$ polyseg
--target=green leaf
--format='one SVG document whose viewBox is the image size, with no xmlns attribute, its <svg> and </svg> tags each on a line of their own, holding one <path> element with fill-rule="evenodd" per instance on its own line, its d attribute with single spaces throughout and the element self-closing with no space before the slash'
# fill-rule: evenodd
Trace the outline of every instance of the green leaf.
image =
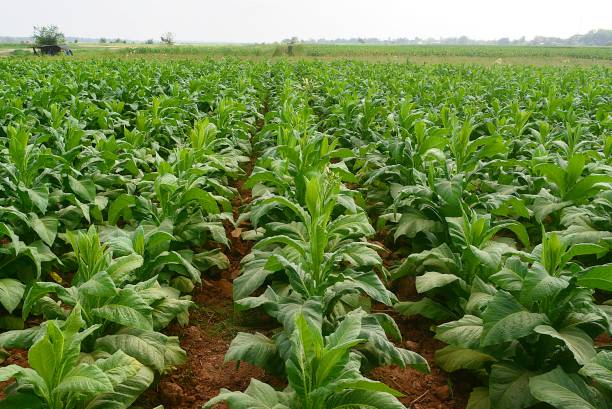
<svg viewBox="0 0 612 409">
<path fill-rule="evenodd" d="M 79 295 L 93 298 L 96 297 L 107 299 L 114 296 L 119 292 L 114 282 L 110 276 L 106 271 L 101 271 L 82 284 L 78 286 L 78 291 Z"/>
<path fill-rule="evenodd" d="M 13 330 L 0 333 L 0 348 L 10 349 L 15 348 L 27 349 L 31 347 L 34 342 L 43 336 L 46 332 L 45 322 L 43 325 L 29 328 L 22 330 Z"/>
<path fill-rule="evenodd" d="M 345 408 L 380 409 L 405 409 L 405 406 L 395 397 L 388 393 L 374 392 L 367 390 L 349 390 L 332 395 L 325 403 L 325 407 L 330 409 Z"/>
<path fill-rule="evenodd" d="M 141 255 L 135 254 L 131 254 L 121 257 L 115 258 L 107 269 L 108 274 L 112 277 L 115 283 L 121 283 L 127 279 L 128 274 L 135 270 L 139 268 L 143 265 L 143 259 Z"/>
<path fill-rule="evenodd" d="M 574 356 L 578 364 L 583 365 L 585 364 L 595 357 L 596 353 L 595 349 L 593 345 L 593 341 L 589 335 L 577 327 L 570 327 L 564 328 L 558 331 L 553 327 L 546 325 L 539 325 L 533 329 L 536 332 L 547 335 L 560 340 L 567 346 Z"/>
<path fill-rule="evenodd" d="M 583 201 L 597 193 L 600 190 L 606 189 L 612 181 L 612 176 L 604 175 L 588 175 L 583 178 L 574 185 L 567 193 L 564 198 L 564 199 L 578 202 Z"/>
<path fill-rule="evenodd" d="M 436 338 L 448 344 L 466 348 L 478 348 L 483 329 L 483 322 L 479 317 L 471 315 L 466 315 L 458 320 L 439 325 L 436 328 Z"/>
<path fill-rule="evenodd" d="M 286 406 L 283 402 L 288 400 L 283 392 L 277 392 L 271 386 L 259 381 L 255 379 L 251 379 L 249 386 L 244 393 L 240 392 L 232 392 L 225 389 L 221 389 L 221 394 L 205 403 L 202 409 L 212 409 L 219 403 L 227 400 L 229 408 L 236 409 L 289 409 L 288 402 Z"/>
<path fill-rule="evenodd" d="M 52 216 L 48 216 L 40 218 L 34 213 L 29 213 L 30 221 L 32 229 L 37 233 L 43 242 L 49 246 L 53 244 L 57 235 L 58 225 L 58 219 Z"/>
<path fill-rule="evenodd" d="M 435 352 L 435 359 L 438 366 L 447 372 L 453 372 L 461 369 L 476 370 L 482 369 L 487 365 L 496 360 L 493 356 L 468 348 L 462 348 L 449 345 Z"/>
<path fill-rule="evenodd" d="M 612 292 L 612 264 L 606 264 L 602 265 L 591 267 L 584 270 L 578 278 L 578 284 L 590 288 L 605 290 L 605 291 Z"/>
<path fill-rule="evenodd" d="M 111 354 L 121 350 L 133 357 L 143 364 L 150 367 L 158 372 L 163 373 L 167 372 L 171 368 L 184 362 L 186 358 L 186 353 L 181 348 L 177 337 L 169 337 L 157 332 L 146 331 L 130 328 L 126 328 L 121 330 L 116 334 L 98 338 L 95 343 L 95 349 L 107 352 Z"/>
<path fill-rule="evenodd" d="M 373 367 L 387 365 L 396 365 L 400 367 L 411 367 L 417 370 L 425 373 L 429 373 L 430 369 L 425 359 L 420 355 L 412 351 L 397 347 L 394 343 L 389 340 L 385 329 L 390 325 L 387 321 L 376 315 L 368 314 L 363 317 L 362 321 L 361 332 L 358 337 L 366 340 L 366 343 L 359 345 L 358 348 L 359 352 L 366 356 L 368 366 Z"/>
<path fill-rule="evenodd" d="M 489 391 L 492 407 L 498 409 L 522 409 L 530 407 L 536 403 L 534 397 L 530 394 L 529 383 L 529 379 L 533 374 L 525 369 L 510 365 L 500 364 L 493 364 L 489 380 Z"/>
<path fill-rule="evenodd" d="M 233 299 L 238 300 L 242 299 L 250 295 L 264 283 L 267 277 L 275 272 L 266 268 L 267 260 L 263 258 L 257 258 L 244 264 L 240 275 L 233 282 Z"/>
<path fill-rule="evenodd" d="M 414 238 L 419 232 L 428 233 L 437 233 L 442 231 L 442 227 L 441 223 L 427 218 L 423 215 L 419 213 L 406 213 L 402 214 L 395 232 L 394 237 L 395 240 L 404 235 L 409 238 Z"/>
<path fill-rule="evenodd" d="M 562 370 L 559 366 L 555 369 L 542 375 L 532 377 L 529 382 L 530 391 L 533 396 L 540 401 L 544 402 L 558 409 L 606 409 L 610 408 L 609 400 L 598 391 L 586 384 L 580 376 L 576 375 L 569 375 Z"/>
<path fill-rule="evenodd" d="M 114 226 L 122 215 L 127 222 L 131 218 L 131 214 L 130 207 L 135 205 L 136 201 L 135 197 L 127 194 L 122 194 L 118 197 L 112 202 L 109 208 L 108 213 L 108 223 Z"/>
<path fill-rule="evenodd" d="M 598 353 L 591 361 L 587 363 L 581 368 L 579 374 L 592 378 L 596 384 L 600 385 L 612 392 L 612 351 L 605 351 L 605 350 Z"/>
<path fill-rule="evenodd" d="M 126 380 L 115 387 L 113 392 L 101 394 L 95 397 L 86 407 L 86 409 L 122 409 L 129 408 L 144 391 L 153 383 L 154 377 L 154 372 L 146 366 L 142 366 L 136 375 L 131 376 Z"/>
<path fill-rule="evenodd" d="M 146 330 L 152 330 L 153 326 L 151 313 L 152 309 L 145 300 L 132 289 L 125 288 L 120 290 L 118 294 L 110 299 L 102 306 L 91 310 L 92 315 L 102 319 L 111 321 L 124 326 Z"/>
<path fill-rule="evenodd" d="M 531 334 L 534 328 L 539 325 L 548 323 L 548 319 L 544 314 L 532 313 L 528 311 L 510 294 L 501 290 L 494 295 L 483 314 L 483 319 L 484 327 L 481 342 L 481 346 L 486 346 L 499 344 L 518 339 Z"/>
<path fill-rule="evenodd" d="M 451 274 L 445 274 L 437 272 L 427 272 L 420 276 L 416 277 L 416 286 L 417 292 L 422 293 L 429 291 L 432 289 L 442 287 L 457 281 L 461 281 L 461 279 L 455 275 Z"/>
<path fill-rule="evenodd" d="M 132 357 L 126 354 L 122 351 L 118 351 L 106 358 L 98 359 L 95 363 L 96 366 L 102 370 L 114 386 L 116 386 L 122 383 L 127 379 L 135 375 L 139 371 L 142 366 L 142 364 Z"/>
<path fill-rule="evenodd" d="M 520 294 L 520 299 L 523 304 L 530 305 L 548 298 L 552 298 L 556 294 L 568 287 L 569 282 L 566 278 L 552 276 L 541 266 L 535 265 L 527 271 Z"/>
<path fill-rule="evenodd" d="M 225 362 L 234 361 L 244 361 L 261 368 L 273 370 L 271 372 L 278 372 L 279 368 L 283 368 L 283 364 L 280 358 L 277 347 L 274 341 L 264 335 L 258 333 L 252 334 L 240 332 L 232 341 L 225 357 Z"/>
<path fill-rule="evenodd" d="M 0 303 L 10 314 L 16 309 L 24 295 L 25 289 L 26 286 L 18 280 L 10 278 L 0 278 Z"/>
<path fill-rule="evenodd" d="M 57 283 L 49 282 L 36 282 L 29 290 L 27 294 L 23 303 L 22 312 L 22 318 L 25 320 L 29 316 L 30 312 L 36 301 L 50 293 L 57 293 L 61 296 L 68 295 L 67 291 L 64 287 Z"/>
<path fill-rule="evenodd" d="M 47 186 L 44 186 L 31 189 L 26 189 L 28 196 L 34 205 L 39 209 L 42 214 L 45 214 L 46 212 L 49 200 L 49 191 Z"/>
<path fill-rule="evenodd" d="M 326 337 L 326 350 L 339 347 L 346 344 L 351 344 L 358 339 L 362 329 L 361 322 L 364 313 L 358 310 L 355 310 L 347 315 L 340 323 L 332 334 Z"/>
<path fill-rule="evenodd" d="M 94 183 L 92 179 L 77 180 L 73 177 L 69 175 L 68 180 L 70 186 L 72 190 L 78 197 L 86 202 L 91 203 L 95 201 L 96 195 L 96 188 Z"/>
<path fill-rule="evenodd" d="M 55 394 L 68 394 L 70 393 L 88 395 L 90 396 L 113 391 L 113 386 L 110 380 L 101 369 L 94 365 L 84 364 L 80 364 L 69 372 L 66 375 L 53 391 Z"/>
<path fill-rule="evenodd" d="M 484 387 L 477 387 L 472 390 L 470 395 L 468 403 L 466 409 L 491 409 L 491 403 L 488 388 Z"/>
<path fill-rule="evenodd" d="M 204 210 L 209 214 L 219 214 L 219 209 L 217 203 L 214 198 L 211 194 L 205 191 L 200 188 L 192 188 L 185 192 L 181 199 L 181 204 L 185 205 L 192 201 L 197 202 L 201 207 Z"/>
<path fill-rule="evenodd" d="M 430 250 L 426 250 L 422 252 L 409 255 L 396 270 L 392 275 L 392 279 L 395 280 L 408 275 L 415 276 L 428 270 L 452 274 L 456 273 L 458 269 L 457 261 L 455 255 L 446 243 Z"/>
<path fill-rule="evenodd" d="M 424 298 L 415 302 L 410 301 L 400 302 L 394 305 L 394 309 L 403 315 L 408 316 L 421 315 L 427 318 L 435 320 L 444 321 L 454 318 L 454 314 L 444 306 L 428 298 Z"/>
<path fill-rule="evenodd" d="M 293 333 L 297 316 L 303 317 L 308 322 L 310 326 L 317 328 L 321 327 L 323 321 L 322 306 L 319 300 L 313 299 L 309 299 L 304 302 L 300 300 L 287 300 L 278 305 L 277 320 L 282 323 L 285 330 L 289 333 Z"/>
<path fill-rule="evenodd" d="M 0 401 L 0 409 L 14 409 L 18 408 L 37 409 L 45 409 L 46 407 L 45 403 L 42 399 L 31 392 L 30 393 L 24 392 L 17 392 L 6 397 Z"/>
</svg>

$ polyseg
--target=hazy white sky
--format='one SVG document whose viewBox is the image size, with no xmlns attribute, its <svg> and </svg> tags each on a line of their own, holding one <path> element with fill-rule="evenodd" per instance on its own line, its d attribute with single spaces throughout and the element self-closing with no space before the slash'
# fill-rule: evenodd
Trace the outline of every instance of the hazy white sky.
<svg viewBox="0 0 612 409">
<path fill-rule="evenodd" d="M 528 38 L 538 35 L 566 37 L 598 28 L 612 28 L 612 0 L 368 0 L 217 0 L 3 0 L 0 9 L 0 35 L 29 36 L 34 25 L 57 24 L 67 36 L 125 38 L 134 40 L 157 39 L 162 32 L 173 31 L 178 41 L 233 42 L 271 42 L 294 36 L 304 39 L 323 38 L 376 37 L 380 38 L 415 37 L 444 37 L 466 35 L 475 39 L 516 38 L 524 35 Z"/>
</svg>

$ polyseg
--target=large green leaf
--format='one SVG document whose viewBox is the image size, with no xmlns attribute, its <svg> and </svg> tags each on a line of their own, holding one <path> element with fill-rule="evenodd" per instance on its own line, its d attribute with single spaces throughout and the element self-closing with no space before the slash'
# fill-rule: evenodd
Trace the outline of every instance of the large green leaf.
<svg viewBox="0 0 612 409">
<path fill-rule="evenodd" d="M 161 373 L 165 373 L 175 366 L 184 362 L 186 358 L 186 353 L 181 348 L 177 337 L 169 337 L 158 332 L 146 331 L 131 328 L 130 330 L 126 328 L 113 335 L 109 335 L 97 339 L 95 343 L 95 349 L 99 350 L 112 354 L 120 350 L 135 358 L 143 364 Z"/>
<path fill-rule="evenodd" d="M 71 394 L 69 393 L 88 395 L 94 395 L 111 392 L 113 391 L 113 385 L 108 377 L 101 369 L 94 365 L 86 364 L 80 364 L 66 374 L 66 375 L 54 390 L 54 393 L 63 394 Z"/>
<path fill-rule="evenodd" d="M 457 281 L 463 281 L 455 275 L 451 274 L 445 274 L 437 272 L 427 272 L 424 274 L 416 277 L 416 288 L 419 293 L 423 293 L 431 290 L 435 288 L 443 287 Z"/>
<path fill-rule="evenodd" d="M 143 259 L 141 255 L 135 254 L 130 254 L 125 256 L 116 258 L 112 261 L 110 265 L 107 269 L 108 274 L 111 276 L 116 283 L 121 283 L 126 280 L 129 274 L 133 271 L 139 268 L 143 265 Z"/>
<path fill-rule="evenodd" d="M 19 392 L 7 396 L 0 401 L 0 409 L 14 409 L 18 408 L 37 409 L 45 409 L 46 407 L 45 402 L 39 397 L 32 393 L 23 392 Z"/>
<path fill-rule="evenodd" d="M 250 295 L 263 284 L 268 276 L 275 272 L 266 268 L 267 259 L 257 258 L 244 264 L 241 274 L 233 282 L 233 296 L 234 300 L 240 300 Z"/>
<path fill-rule="evenodd" d="M 94 201 L 96 196 L 96 188 L 94 183 L 92 179 L 88 179 L 78 180 L 73 177 L 69 175 L 68 179 L 70 187 L 72 190 L 78 197 L 86 202 L 90 203 Z"/>
<path fill-rule="evenodd" d="M 43 242 L 49 246 L 51 246 L 55 240 L 56 236 L 57 236 L 58 222 L 57 218 L 52 216 L 48 216 L 40 218 L 34 213 L 29 213 L 30 221 L 32 229 L 37 233 Z"/>
<path fill-rule="evenodd" d="M 449 345 L 437 351 L 436 350 L 435 358 L 436 362 L 441 368 L 447 372 L 453 372 L 461 369 L 476 370 L 482 369 L 487 365 L 496 360 L 493 356 L 468 348 L 462 348 Z"/>
<path fill-rule="evenodd" d="M 561 329 L 558 331 L 553 327 L 546 325 L 540 325 L 534 328 L 534 331 L 561 340 L 568 348 L 572 353 L 578 364 L 583 365 L 585 364 L 595 357 L 596 353 L 591 337 L 585 332 L 579 328 L 575 327 L 569 327 Z"/>
<path fill-rule="evenodd" d="M 551 276 L 542 266 L 538 265 L 530 268 L 526 275 L 520 295 L 520 299 L 523 304 L 528 305 L 535 303 L 547 298 L 552 297 L 569 285 L 569 281 L 563 278 Z"/>
<path fill-rule="evenodd" d="M 400 313 L 407 316 L 420 315 L 433 320 L 448 320 L 454 318 L 453 313 L 441 304 L 434 301 L 429 298 L 424 298 L 416 302 L 410 301 L 400 302 L 394 305 L 394 309 Z"/>
<path fill-rule="evenodd" d="M 582 272 L 578 279 L 578 283 L 583 286 L 590 288 L 594 288 L 612 292 L 612 264 L 606 264 L 587 268 Z"/>
<path fill-rule="evenodd" d="M 394 238 L 395 240 L 404 235 L 409 238 L 414 238 L 418 233 L 422 232 L 426 234 L 437 233 L 442 231 L 442 225 L 440 222 L 428 219 L 423 215 L 419 213 L 404 213 L 399 220 L 398 225 L 394 234 Z"/>
<path fill-rule="evenodd" d="M 436 338 L 448 344 L 466 348 L 477 348 L 480 344 L 480 340 L 483 329 L 482 319 L 472 315 L 466 315 L 458 320 L 439 325 L 436 328 Z"/>
<path fill-rule="evenodd" d="M 533 373 L 516 366 L 504 364 L 494 364 L 491 369 L 489 381 L 489 393 L 492 407 L 502 409 L 521 409 L 531 407 L 536 401 L 530 393 L 529 386 L 529 380 Z"/>
<path fill-rule="evenodd" d="M 233 340 L 225 356 L 225 362 L 232 361 L 244 361 L 259 367 L 270 370 L 272 372 L 278 372 L 280 367 L 282 369 L 283 365 L 279 355 L 277 347 L 274 341 L 264 335 L 258 333 L 254 334 L 244 333 L 240 332 Z"/>
<path fill-rule="evenodd" d="M 127 194 L 122 194 L 118 197 L 112 202 L 109 208 L 108 213 L 108 223 L 114 226 L 122 215 L 126 221 L 130 219 L 131 213 L 130 206 L 134 206 L 136 203 L 135 197 Z"/>
<path fill-rule="evenodd" d="M 586 363 L 580 370 L 580 374 L 592 378 L 596 384 L 600 385 L 606 388 L 612 393 L 612 351 L 601 351 L 589 362 Z"/>
<path fill-rule="evenodd" d="M 466 409 L 491 409 L 491 402 L 488 388 L 484 387 L 475 387 L 471 393 L 469 399 Z"/>
<path fill-rule="evenodd" d="M 16 309 L 20 302 L 23 297 L 25 290 L 26 286 L 18 280 L 10 278 L 0 278 L 0 303 L 10 314 Z"/>
<path fill-rule="evenodd" d="M 579 376 L 575 374 L 567 374 L 559 366 L 555 369 L 542 375 L 532 377 L 529 382 L 530 391 L 533 396 L 540 401 L 545 402 L 558 409 L 609 409 L 611 406 L 610 401 L 597 390 L 589 385 Z"/>
<path fill-rule="evenodd" d="M 86 407 L 86 409 L 124 409 L 129 408 L 140 395 L 153 383 L 154 377 L 154 372 L 146 366 L 142 366 L 136 375 L 131 376 L 120 384 L 114 387 L 113 392 L 101 394 L 95 397 Z"/>
<path fill-rule="evenodd" d="M 252 378 L 249 387 L 243 392 L 232 392 L 222 388 L 220 395 L 205 403 L 203 409 L 212 409 L 220 402 L 227 401 L 231 409 L 289 409 L 289 398 L 282 395 L 286 393 L 276 391 L 269 385 Z"/>
<path fill-rule="evenodd" d="M 481 345 L 486 346 L 498 344 L 515 340 L 531 334 L 536 326 L 549 323 L 547 317 L 543 314 L 529 312 L 509 293 L 502 290 L 495 294 L 484 312 L 483 317 L 484 328 L 481 340 Z"/>
<path fill-rule="evenodd" d="M 42 214 L 46 213 L 49 200 L 49 190 L 47 186 L 43 186 L 30 189 L 26 189 L 29 198 Z"/>
<path fill-rule="evenodd" d="M 181 204 L 185 205 L 186 204 L 192 201 L 197 202 L 201 207 L 204 210 L 209 214 L 219 214 L 219 209 L 217 203 L 212 195 L 200 188 L 196 188 L 194 187 L 185 192 L 181 199 Z"/>
<path fill-rule="evenodd" d="M 332 395 L 325 403 L 325 407 L 330 409 L 351 408 L 376 409 L 405 409 L 405 406 L 396 398 L 390 394 L 386 393 L 374 392 L 366 390 L 349 390 Z"/>
<path fill-rule="evenodd" d="M 153 330 L 152 313 L 152 309 L 144 299 L 135 291 L 131 289 L 126 288 L 121 290 L 118 294 L 110 299 L 103 305 L 97 308 L 91 310 L 93 315 L 104 320 L 108 320 L 124 326 L 146 330 Z"/>
</svg>

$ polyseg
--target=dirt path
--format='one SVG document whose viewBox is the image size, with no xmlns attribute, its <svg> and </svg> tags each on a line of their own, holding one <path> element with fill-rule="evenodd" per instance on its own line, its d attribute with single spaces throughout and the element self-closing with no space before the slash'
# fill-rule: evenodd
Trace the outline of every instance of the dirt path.
<svg viewBox="0 0 612 409">
<path fill-rule="evenodd" d="M 176 324 L 171 325 L 165 332 L 179 337 L 182 347 L 187 353 L 187 362 L 168 375 L 163 377 L 139 399 L 138 405 L 148 409 L 163 405 L 168 409 L 200 409 L 204 403 L 218 394 L 221 388 L 240 391 L 246 389 L 252 377 L 282 387 L 281 381 L 267 376 L 264 371 L 244 362 L 238 368 L 235 362 L 225 363 L 224 358 L 232 340 L 238 332 L 266 332 L 264 328 L 276 325 L 266 317 L 251 313 L 242 315 L 233 311 L 232 281 L 240 273 L 240 263 L 243 257 L 250 253 L 253 242 L 241 240 L 240 231 L 248 229 L 248 221 L 240 225 L 234 226 L 230 223 L 226 223 L 226 233 L 232 247 L 225 252 L 231 262 L 229 268 L 218 273 L 217 280 L 203 279 L 203 286 L 194 295 L 195 308 L 190 311 L 190 325 L 184 328 Z M 233 182 L 232 186 L 238 190 L 238 194 L 232 201 L 234 220 L 238 220 L 240 213 L 251 200 L 251 190 L 244 188 L 244 184 L 252 172 L 256 158 L 256 154 L 252 149 L 249 162 L 244 165 L 245 176 Z M 257 133 L 263 126 L 263 119 L 257 122 Z M 223 404 L 217 407 L 225 409 L 227 405 Z M 268 105 L 264 105 L 264 115 Z"/>
</svg>

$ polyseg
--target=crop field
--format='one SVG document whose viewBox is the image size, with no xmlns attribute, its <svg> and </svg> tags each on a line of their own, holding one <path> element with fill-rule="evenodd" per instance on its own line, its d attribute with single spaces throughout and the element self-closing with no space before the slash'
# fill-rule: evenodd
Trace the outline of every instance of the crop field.
<svg viewBox="0 0 612 409">
<path fill-rule="evenodd" d="M 294 45 L 289 57 L 287 44 L 183 44 L 171 45 L 124 43 L 83 43 L 68 43 L 77 58 L 89 59 L 93 57 L 133 59 L 135 57 L 160 60 L 175 60 L 179 59 L 198 60 L 209 58 L 219 59 L 232 57 L 260 62 L 283 59 L 296 60 L 316 60 L 320 61 L 355 60 L 377 63 L 383 62 L 425 64 L 433 63 L 440 64 L 517 65 L 556 66 L 588 66 L 599 65 L 612 68 L 612 47 L 531 46 L 461 45 L 412 45 L 358 44 L 316 44 L 302 43 Z M 0 44 L 0 56 L 21 56 L 32 55 L 31 45 L 23 44 Z"/>
<path fill-rule="evenodd" d="M 0 409 L 102 409 L 141 408 L 320 409 L 351 408 L 384 409 L 612 409 L 612 69 L 607 66 L 457 65 L 354 61 L 106 58 L 0 58 Z M 589 49 L 572 53 L 576 59 L 610 59 L 610 49 Z M 471 47 L 475 57 L 506 58 Z"/>
</svg>

